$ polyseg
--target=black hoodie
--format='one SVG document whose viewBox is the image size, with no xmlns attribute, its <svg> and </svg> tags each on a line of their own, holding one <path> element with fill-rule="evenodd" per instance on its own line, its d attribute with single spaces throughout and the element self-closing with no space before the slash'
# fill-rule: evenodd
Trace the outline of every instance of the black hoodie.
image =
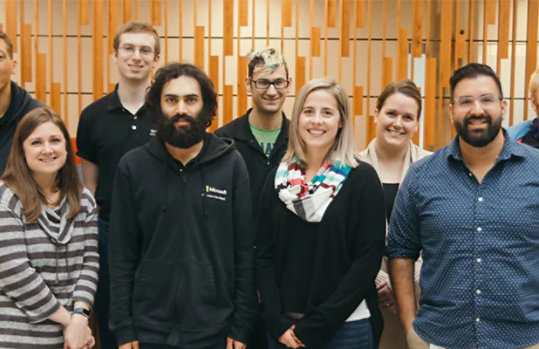
<svg viewBox="0 0 539 349">
<path fill-rule="evenodd" d="M 8 157 L 11 149 L 14 133 L 17 126 L 22 117 L 35 108 L 44 106 L 44 105 L 30 96 L 27 91 L 20 87 L 12 81 L 11 84 L 11 99 L 10 104 L 4 116 L 0 118 L 0 175 L 4 172 Z"/>
<path fill-rule="evenodd" d="M 206 134 L 203 148 L 198 156 L 184 166 L 171 157 L 160 138 L 156 137 L 146 144 L 127 153 L 120 162 L 116 173 L 112 198 L 110 237 L 111 317 L 110 324 L 120 344 L 135 340 L 191 348 L 203 348 L 220 343 L 227 336 L 245 343 L 250 334 L 255 317 L 256 301 L 253 271 L 253 253 L 254 237 L 247 170 L 241 157 L 230 144 L 210 134 Z"/>
</svg>

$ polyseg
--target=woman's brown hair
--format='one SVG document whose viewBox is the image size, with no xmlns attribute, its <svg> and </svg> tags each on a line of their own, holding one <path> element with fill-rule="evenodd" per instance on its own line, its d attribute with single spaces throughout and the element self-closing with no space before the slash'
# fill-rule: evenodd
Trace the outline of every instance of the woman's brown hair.
<svg viewBox="0 0 539 349">
<path fill-rule="evenodd" d="M 399 93 L 413 99 L 416 103 L 418 107 L 418 111 L 416 116 L 418 121 L 421 115 L 422 103 L 422 98 L 418 88 L 413 81 L 408 79 L 404 79 L 397 82 L 393 82 L 387 85 L 378 97 L 376 105 L 376 109 L 379 111 L 382 109 L 385 102 L 389 97 L 395 94 Z"/>
<path fill-rule="evenodd" d="M 36 108 L 25 115 L 19 123 L 15 132 L 12 146 L 5 171 L 1 178 L 7 186 L 11 189 L 21 202 L 25 218 L 30 222 L 35 222 L 40 216 L 42 209 L 42 205 L 47 203 L 46 197 L 41 189 L 35 181 L 31 171 L 26 162 L 23 146 L 23 143 L 37 127 L 44 123 L 51 122 L 60 129 L 65 139 L 67 156 L 66 161 L 62 168 L 58 172 L 56 178 L 56 185 L 60 192 L 60 201 L 66 196 L 70 210 L 67 217 L 70 219 L 77 215 L 80 211 L 80 203 L 82 187 L 79 181 L 75 160 L 74 153 L 69 134 L 62 120 L 55 112 L 48 108 Z"/>
</svg>

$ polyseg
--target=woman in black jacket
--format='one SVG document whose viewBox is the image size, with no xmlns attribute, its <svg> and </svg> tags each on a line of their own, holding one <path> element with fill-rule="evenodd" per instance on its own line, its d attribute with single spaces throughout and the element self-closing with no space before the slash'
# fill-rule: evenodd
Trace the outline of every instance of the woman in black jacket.
<svg viewBox="0 0 539 349">
<path fill-rule="evenodd" d="M 383 255 L 385 228 L 384 196 L 377 174 L 370 165 L 358 161 L 354 149 L 351 120 L 346 93 L 339 84 L 328 78 L 309 81 L 299 92 L 292 113 L 288 150 L 279 166 L 268 178 L 261 195 L 256 246 L 257 285 L 259 290 L 263 315 L 270 335 L 269 348 L 327 348 L 352 349 L 375 348 L 382 328 L 374 281 Z"/>
</svg>

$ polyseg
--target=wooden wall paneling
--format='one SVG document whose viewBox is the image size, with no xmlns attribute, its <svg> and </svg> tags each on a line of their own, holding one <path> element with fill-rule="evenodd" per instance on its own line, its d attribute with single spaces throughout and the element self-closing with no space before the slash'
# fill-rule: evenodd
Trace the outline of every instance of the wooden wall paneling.
<svg viewBox="0 0 539 349">
<path fill-rule="evenodd" d="M 93 99 L 96 100 L 103 96 L 103 22 L 103 0 L 95 0 L 92 2 L 93 6 L 93 31 L 92 35 L 93 43 Z"/>
<path fill-rule="evenodd" d="M 81 37 L 81 31 L 83 6 L 83 2 L 82 0 L 78 2 L 78 12 L 77 33 L 77 107 L 78 115 L 80 116 L 82 109 L 82 55 L 81 48 L 82 50 Z"/>
<path fill-rule="evenodd" d="M 462 28 L 462 25 L 460 21 L 460 13 L 461 2 L 456 0 L 455 5 L 455 47 L 453 69 L 457 69 L 459 66 L 459 60 L 465 58 L 466 41 L 466 37 L 465 32 Z"/>
<path fill-rule="evenodd" d="M 350 57 L 350 24 L 351 0 L 341 0 L 341 8 L 342 18 L 340 23 L 341 33 L 340 39 L 341 41 L 341 51 L 340 53 L 341 57 Z"/>
<path fill-rule="evenodd" d="M 294 85 L 295 83 L 295 93 L 297 94 L 302 86 L 305 84 L 306 70 L 306 58 L 301 56 L 297 56 L 296 59 L 296 63 L 295 80 Z"/>
<path fill-rule="evenodd" d="M 517 31 L 517 24 L 518 4 L 518 0 L 513 0 L 512 28 L 511 51 L 511 58 L 510 81 L 510 107 L 509 126 L 513 125 L 514 121 L 514 108 L 515 74 L 516 53 Z"/>
<path fill-rule="evenodd" d="M 482 61 L 483 65 L 487 63 L 487 57 L 488 35 L 488 24 L 495 24 L 495 11 L 496 7 L 495 0 L 484 0 L 483 26 L 483 42 Z"/>
<path fill-rule="evenodd" d="M 84 25 L 89 24 L 89 0 L 80 0 L 78 1 L 79 15 L 80 15 L 79 20 L 79 25 Z"/>
<path fill-rule="evenodd" d="M 248 73 L 247 70 L 247 56 L 238 56 L 237 83 L 237 114 L 242 115 L 247 109 L 247 91 L 245 85 L 245 79 Z"/>
<path fill-rule="evenodd" d="M 248 26 L 249 13 L 248 12 L 248 0 L 238 0 L 238 19 L 239 25 L 243 27 Z"/>
<path fill-rule="evenodd" d="M 51 85 L 50 101 L 50 105 L 53 110 L 59 115 L 61 115 L 61 84 L 59 83 L 53 82 Z M 68 115 L 63 115 L 64 121 L 67 116 Z"/>
<path fill-rule="evenodd" d="M 430 42 L 430 34 L 431 8 L 431 0 L 426 0 L 426 15 L 425 36 L 425 56 L 428 57 L 430 56 L 429 48 Z"/>
<path fill-rule="evenodd" d="M 122 0 L 122 24 L 129 22 L 132 20 L 132 12 L 133 5 L 132 0 Z M 136 11 L 136 20 L 140 19 L 139 18 L 139 7 L 138 0 L 135 7 Z"/>
<path fill-rule="evenodd" d="M 436 100 L 436 82 L 437 76 L 436 72 L 437 62 L 436 58 L 432 58 L 428 57 L 426 62 L 425 85 L 425 96 L 424 119 L 424 146 L 426 149 L 433 150 L 435 149 L 435 112 L 436 106 L 435 104 Z"/>
<path fill-rule="evenodd" d="M 352 37 L 353 37 L 352 41 L 353 51 L 352 59 L 353 63 L 352 68 L 352 85 L 353 91 L 352 102 L 355 109 L 356 107 L 358 98 L 362 99 L 362 94 L 359 96 L 357 96 L 356 87 L 357 81 L 357 30 L 356 23 L 357 25 L 358 7 L 358 0 L 354 0 L 354 6 L 352 22 L 353 24 L 353 33 Z M 352 115 L 352 123 L 354 127 L 354 136 L 356 133 L 356 123 L 357 125 L 355 114 L 354 112 Z M 357 139 L 357 135 L 355 138 Z"/>
<path fill-rule="evenodd" d="M 361 116 L 363 113 L 363 87 L 361 86 L 354 86 L 353 93 L 353 115 L 356 116 Z"/>
<path fill-rule="evenodd" d="M 219 56 L 210 56 L 209 59 L 209 69 L 208 67 L 209 74 L 208 74 L 214 85 L 214 89 L 217 94 L 219 91 L 219 75 L 220 77 L 219 70 Z"/>
<path fill-rule="evenodd" d="M 52 27 L 53 15 L 52 0 L 48 0 L 47 6 L 48 10 L 47 12 L 48 16 L 48 32 L 47 36 L 48 38 L 48 69 L 49 95 L 50 93 L 49 99 L 52 103 L 52 93 L 54 77 L 53 64 L 54 55 L 53 57 L 52 33 L 53 32 Z M 56 109 L 57 113 L 60 110 Z"/>
<path fill-rule="evenodd" d="M 270 0 L 267 0 L 266 3 L 266 46 L 269 46 L 270 28 Z"/>
<path fill-rule="evenodd" d="M 29 24 L 22 24 L 21 27 L 22 30 L 21 35 L 20 60 L 21 72 L 21 85 L 23 88 L 25 83 L 32 81 L 32 26 Z"/>
<path fill-rule="evenodd" d="M 224 85 L 223 92 L 223 125 L 225 125 L 231 121 L 233 120 L 233 86 L 231 85 Z"/>
<path fill-rule="evenodd" d="M 169 21 L 168 20 L 168 0 L 164 0 L 164 23 L 163 27 L 164 37 L 164 61 L 165 63 L 169 61 L 168 56 L 168 25 Z"/>
<path fill-rule="evenodd" d="M 475 0 L 470 0 L 469 9 L 469 14 L 468 35 L 468 63 L 470 63 L 474 61 L 473 57 L 474 57 L 474 35 L 475 7 Z"/>
<path fill-rule="evenodd" d="M 367 67 L 371 67 L 372 57 L 372 14 L 373 0 L 368 0 L 368 6 L 367 23 L 368 27 L 367 50 Z M 370 105 L 371 83 L 371 69 L 367 69 L 366 86 L 367 91 L 366 92 L 366 100 L 365 125 L 368 126 L 370 117 Z M 367 141 L 365 145 L 366 147 Z"/>
<path fill-rule="evenodd" d="M 442 1 L 441 16 L 441 21 L 440 26 L 441 30 L 440 53 L 439 52 L 440 58 L 440 83 L 441 87 L 449 87 L 449 78 L 451 74 L 451 57 L 452 35 L 451 36 L 452 28 L 453 6 L 453 2 L 449 1 Z"/>
<path fill-rule="evenodd" d="M 337 5 L 337 0 L 325 0 L 326 2 L 326 23 L 327 27 L 335 27 L 336 25 Z"/>
<path fill-rule="evenodd" d="M 212 4 L 211 0 L 209 0 L 208 3 L 208 41 L 207 39 L 208 45 L 208 55 L 209 59 L 208 60 L 208 64 L 211 65 L 211 60 L 210 60 L 212 53 L 212 49 L 211 51 L 212 45 Z M 217 94 L 218 92 L 218 86 L 215 86 L 215 90 Z"/>
<path fill-rule="evenodd" d="M 150 8 L 151 24 L 154 26 L 160 26 L 161 24 L 161 1 L 163 0 L 151 0 L 151 10 Z"/>
<path fill-rule="evenodd" d="M 311 33 L 309 44 L 310 48 L 309 53 L 309 79 L 312 79 L 313 75 L 313 58 L 314 54 L 316 51 L 316 47 L 315 45 L 319 44 L 319 39 L 316 43 L 313 37 L 315 33 L 314 20 L 314 0 L 310 0 L 310 13 L 309 26 L 311 29 L 310 35 Z M 319 45 L 318 47 L 318 55 L 319 53 Z"/>
<path fill-rule="evenodd" d="M 330 3 L 328 3 L 332 0 L 325 0 L 325 18 L 326 16 L 324 23 L 324 54 L 323 58 L 324 66 L 324 76 L 327 76 L 328 64 L 328 29 L 332 14 L 334 18 L 334 15 L 336 15 L 330 12 Z"/>
<path fill-rule="evenodd" d="M 255 17 L 256 12 L 255 1 L 257 0 L 252 0 L 251 5 L 251 49 L 254 50 L 255 46 L 255 22 L 256 24 Z"/>
<path fill-rule="evenodd" d="M 381 76 L 382 87 L 383 89 L 387 85 L 393 81 L 393 61 L 392 57 L 384 57 L 382 63 L 382 78 Z"/>
<path fill-rule="evenodd" d="M 280 41 L 281 49 L 281 55 L 284 51 L 284 27 L 288 27 L 292 26 L 292 0 L 281 0 L 281 43 Z"/>
<path fill-rule="evenodd" d="M 199 67 L 200 69 L 204 70 L 205 68 L 204 60 L 205 56 L 204 42 L 205 38 L 205 26 L 195 26 L 194 49 L 194 56 L 195 54 L 194 61 L 195 65 Z"/>
<path fill-rule="evenodd" d="M 413 14 L 412 25 L 412 37 L 411 54 L 412 58 L 422 57 L 422 53 L 423 17 L 423 0 L 413 0 L 412 9 Z"/>
<path fill-rule="evenodd" d="M 510 16 L 511 4 L 510 0 L 499 0 L 499 9 L 498 32 L 498 57 L 497 72 L 499 76 L 499 70 L 500 60 L 503 59 L 508 58 L 509 35 L 510 29 L 509 23 L 510 21 Z"/>
<path fill-rule="evenodd" d="M 183 0 L 179 0 L 179 16 L 178 20 L 179 32 L 179 44 L 178 61 L 182 61 L 183 37 L 182 22 L 183 24 Z"/>
<path fill-rule="evenodd" d="M 4 24 L 0 23 L 0 30 L 3 31 L 4 31 L 3 25 Z"/>
<path fill-rule="evenodd" d="M 223 4 L 223 56 L 228 56 L 233 55 L 233 22 L 234 12 L 233 14 L 234 6 L 234 1 L 224 1 Z M 227 69 L 223 69 L 224 72 Z"/>
<path fill-rule="evenodd" d="M 382 0 L 382 58 L 386 58 L 386 44 L 387 24 L 387 5 L 386 0 Z"/>
<path fill-rule="evenodd" d="M 17 22 L 18 18 L 17 13 L 17 1 L 13 0 L 7 0 L 5 3 L 5 8 L 6 12 L 5 21 L 6 26 L 5 31 L 6 35 L 11 38 L 13 49 L 13 53 L 18 52 L 18 44 L 16 39 L 17 37 Z M 22 7 L 25 4 L 21 3 Z"/>
<path fill-rule="evenodd" d="M 68 90 L 67 86 L 68 82 L 68 74 L 67 41 L 67 0 L 62 0 L 62 38 L 63 60 L 62 58 L 63 66 L 63 118 L 67 128 L 69 125 L 68 102 Z"/>
<path fill-rule="evenodd" d="M 114 52 L 113 43 L 113 39 L 118 29 L 118 16 L 119 12 L 118 5 L 118 1 L 114 0 L 108 0 L 108 19 L 107 23 L 108 33 L 108 51 L 107 51 L 109 55 Z M 123 7 L 121 11 L 123 12 Z M 123 19 L 123 13 L 122 17 Z"/>
<path fill-rule="evenodd" d="M 397 80 L 405 79 L 407 77 L 408 59 L 408 32 L 407 28 L 399 28 L 398 33 L 398 44 L 397 65 L 397 69 L 396 76 Z"/>
<path fill-rule="evenodd" d="M 365 0 L 354 0 L 355 4 L 354 9 L 355 7 L 355 14 L 354 12 L 355 17 L 354 24 L 355 28 L 361 28 L 365 26 Z"/>
<path fill-rule="evenodd" d="M 45 104 L 47 104 L 46 88 L 47 84 L 47 73 L 46 69 L 47 63 L 47 58 L 46 54 L 42 53 L 37 53 L 36 64 L 36 78 L 35 82 L 36 90 L 35 95 L 36 99 L 40 101 Z"/>
<path fill-rule="evenodd" d="M 527 34 L 526 55 L 525 96 L 524 120 L 528 120 L 528 100 L 529 94 L 528 88 L 530 76 L 536 69 L 537 65 L 537 56 L 538 34 L 539 0 L 529 0 L 528 5 Z"/>
<path fill-rule="evenodd" d="M 311 36 L 310 40 L 311 46 L 311 56 L 315 57 L 319 57 L 321 53 L 320 51 L 321 31 L 320 27 L 312 27 L 311 30 Z M 309 77 L 312 78 L 312 76 Z"/>
</svg>

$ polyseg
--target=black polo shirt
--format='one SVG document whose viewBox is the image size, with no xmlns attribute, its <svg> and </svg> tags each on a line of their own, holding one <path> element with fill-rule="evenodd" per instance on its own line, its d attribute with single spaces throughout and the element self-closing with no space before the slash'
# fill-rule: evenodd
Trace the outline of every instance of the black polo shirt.
<svg viewBox="0 0 539 349">
<path fill-rule="evenodd" d="M 109 221 L 112 187 L 116 168 L 122 156 L 130 150 L 146 143 L 156 132 L 153 124 L 142 106 L 134 115 L 122 106 L 117 92 L 118 84 L 114 91 L 89 105 L 82 111 L 77 132 L 77 155 L 84 159 L 98 165 L 98 180 L 95 195 L 96 201 L 100 208 L 99 218 Z"/>
</svg>

